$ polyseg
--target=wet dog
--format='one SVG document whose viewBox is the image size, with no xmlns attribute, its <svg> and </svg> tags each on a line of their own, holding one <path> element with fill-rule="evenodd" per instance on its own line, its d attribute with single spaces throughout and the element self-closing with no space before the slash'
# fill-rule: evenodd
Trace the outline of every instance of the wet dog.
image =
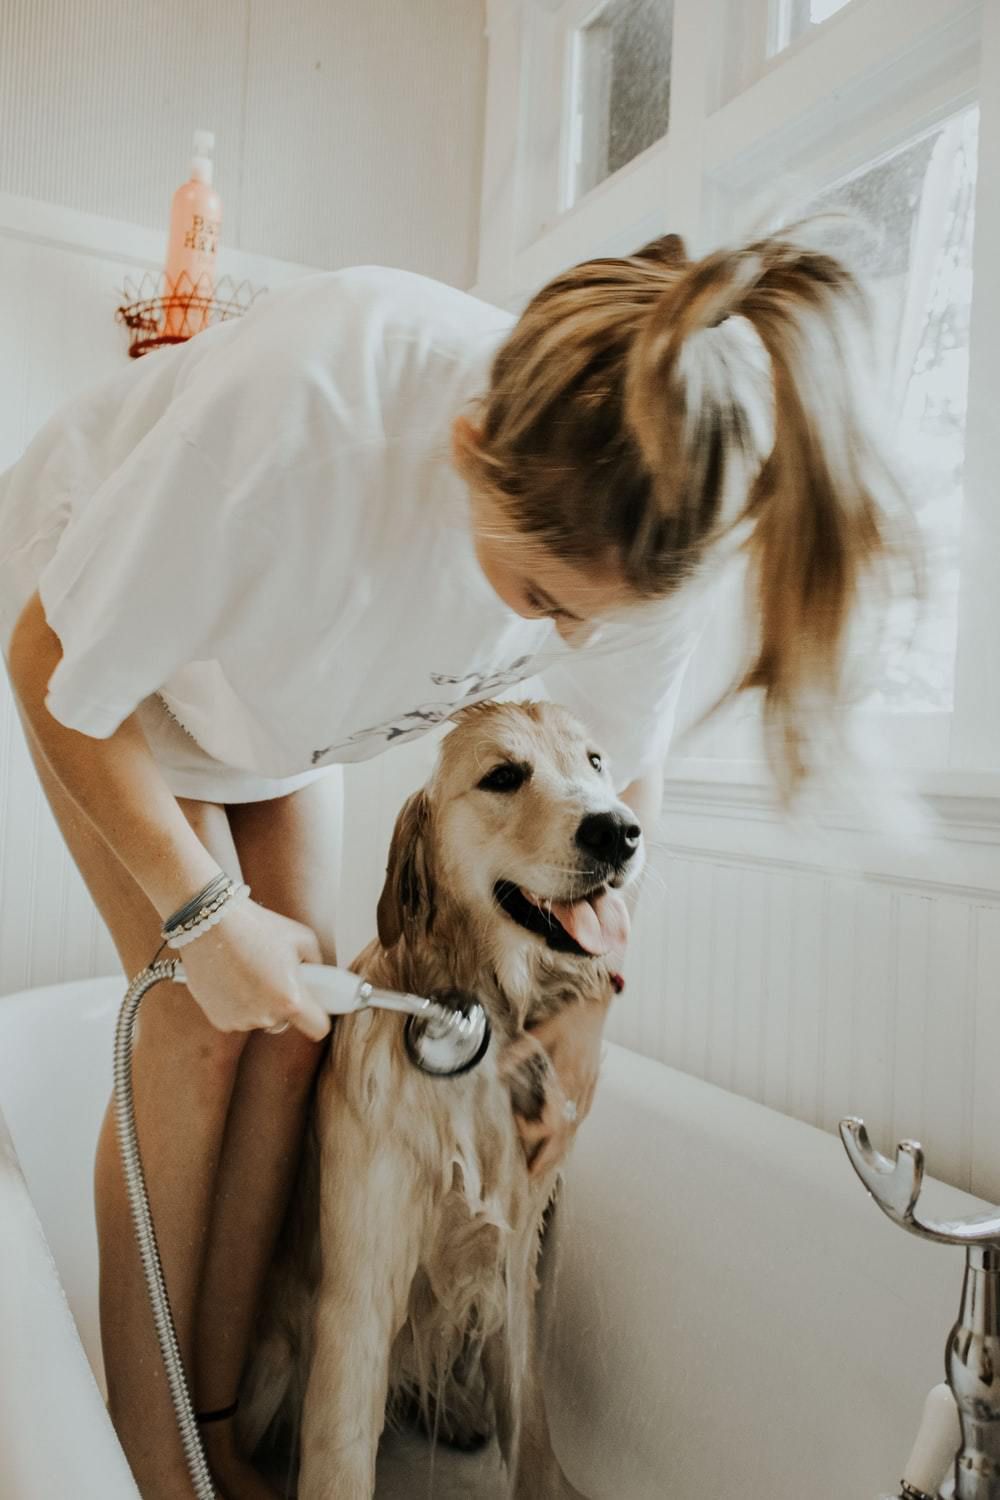
<svg viewBox="0 0 1000 1500">
<path fill-rule="evenodd" d="M 512 1112 L 539 1117 L 552 1065 L 525 1029 L 567 1006 L 606 1005 L 616 980 L 607 957 L 624 946 L 629 922 L 622 894 L 643 864 L 642 834 L 629 808 L 618 800 L 600 752 L 574 717 L 551 704 L 490 704 L 463 711 L 444 742 L 430 784 L 407 802 L 397 821 L 378 913 L 378 937 L 351 966 L 376 986 L 426 995 L 463 991 L 478 997 L 492 1021 L 493 1047 L 477 1068 L 449 1080 L 421 1074 L 406 1054 L 400 1016 L 370 1011 L 339 1021 L 318 1081 L 312 1127 L 296 1196 L 267 1292 L 260 1336 L 246 1376 L 241 1417 L 245 1438 L 299 1447 L 299 1500 L 373 1500 L 378 1442 L 386 1420 L 418 1413 L 429 1431 L 450 1442 L 471 1446 L 497 1433 L 514 1500 L 582 1500 L 553 1455 L 535 1349 L 534 1311 L 540 1231 L 558 1171 L 530 1175 Z"/>
</svg>

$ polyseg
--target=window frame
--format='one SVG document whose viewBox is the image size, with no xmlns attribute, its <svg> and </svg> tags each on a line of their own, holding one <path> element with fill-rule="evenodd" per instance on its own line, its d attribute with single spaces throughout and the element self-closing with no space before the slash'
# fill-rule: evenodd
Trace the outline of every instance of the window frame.
<svg viewBox="0 0 1000 1500">
<path fill-rule="evenodd" d="M 596 22 L 614 0 L 564 0 L 558 11 L 559 44 L 565 55 L 564 87 L 562 91 L 564 103 L 558 141 L 559 213 L 569 213 L 580 202 L 662 143 L 662 137 L 630 160 L 626 165 L 582 194 L 576 191 L 583 131 L 581 102 L 584 41 L 583 33 Z"/>
<path fill-rule="evenodd" d="M 988 398 L 1000 388 L 1000 195 L 989 187 L 1000 180 L 1000 7 L 981 0 L 855 0 L 775 55 L 770 0 L 674 0 L 670 127 L 666 136 L 567 209 L 563 197 L 541 226 L 524 215 L 525 164 L 536 148 L 538 78 L 530 80 L 530 61 L 541 31 L 562 58 L 563 80 L 572 64 L 572 33 L 601 9 L 599 0 L 488 0 L 492 52 L 493 32 L 505 28 L 507 59 L 518 58 L 520 106 L 507 117 L 517 141 L 513 167 L 499 195 L 484 182 L 484 201 L 498 214 L 506 204 L 523 231 L 480 277 L 479 293 L 514 308 L 564 266 L 593 255 L 623 253 L 656 234 L 676 229 L 696 253 L 750 231 L 769 185 L 794 179 L 803 198 L 895 150 L 915 136 L 977 101 L 980 116 L 960 593 L 953 709 L 948 713 L 876 712 L 893 756 L 920 774 L 980 777 L 1000 770 L 1000 592 L 982 566 L 984 558 L 1000 559 L 1000 507 L 992 496 L 992 476 L 1000 472 L 1000 428 Z M 680 761 L 702 776 L 716 761 L 728 780 L 738 762 L 748 780 L 765 779 L 752 727 L 722 723 Z M 567 91 L 560 87 L 559 153 L 567 150 Z M 484 212 L 484 241 L 490 234 L 490 212 Z"/>
</svg>

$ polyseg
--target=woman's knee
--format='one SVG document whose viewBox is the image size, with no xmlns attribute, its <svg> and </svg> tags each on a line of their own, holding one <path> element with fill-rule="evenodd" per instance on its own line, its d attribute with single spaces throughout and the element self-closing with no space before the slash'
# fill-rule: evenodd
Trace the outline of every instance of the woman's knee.
<svg viewBox="0 0 1000 1500">
<path fill-rule="evenodd" d="M 222 1032 L 211 1024 L 189 990 L 183 985 L 169 984 L 155 987 L 144 1000 L 139 1015 L 136 1055 L 153 1056 L 174 1068 L 227 1076 L 235 1071 L 250 1034 L 246 1032 Z"/>
<path fill-rule="evenodd" d="M 310 1085 L 328 1045 L 326 1040 L 316 1042 L 292 1028 L 276 1036 L 266 1032 L 254 1033 L 253 1048 L 259 1064 L 289 1088 L 296 1090 Z"/>
</svg>

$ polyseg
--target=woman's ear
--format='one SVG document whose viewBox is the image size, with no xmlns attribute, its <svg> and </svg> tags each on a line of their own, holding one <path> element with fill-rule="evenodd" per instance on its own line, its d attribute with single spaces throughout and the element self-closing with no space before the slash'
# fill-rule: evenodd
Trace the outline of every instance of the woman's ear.
<svg viewBox="0 0 1000 1500">
<path fill-rule="evenodd" d="M 419 925 L 426 932 L 431 928 L 434 912 L 434 886 L 430 857 L 429 836 L 430 804 L 426 792 L 421 790 L 410 797 L 404 805 L 397 819 L 389 851 L 385 881 L 377 909 L 377 926 L 379 941 L 385 949 L 393 947 L 406 930 Z"/>
<path fill-rule="evenodd" d="M 465 416 L 460 414 L 453 421 L 451 434 L 452 452 L 453 459 L 458 463 L 461 461 L 462 455 L 477 448 L 481 440 L 481 431 Z"/>
</svg>

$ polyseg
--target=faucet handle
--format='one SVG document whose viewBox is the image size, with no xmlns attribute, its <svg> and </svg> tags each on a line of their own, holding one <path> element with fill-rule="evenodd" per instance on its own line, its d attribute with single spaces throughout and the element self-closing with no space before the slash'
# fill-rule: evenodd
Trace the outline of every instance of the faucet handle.
<svg viewBox="0 0 1000 1500">
<path fill-rule="evenodd" d="M 993 1246 L 1000 1249 L 1000 1210 L 992 1210 L 966 1220 L 937 1220 L 917 1216 L 917 1206 L 924 1174 L 924 1152 L 919 1142 L 904 1140 L 897 1145 L 895 1160 L 891 1161 L 872 1146 L 863 1120 L 857 1117 L 846 1117 L 839 1123 L 840 1136 L 851 1163 L 866 1189 L 885 1214 L 901 1227 L 916 1235 L 936 1242 L 966 1246 Z"/>
</svg>

